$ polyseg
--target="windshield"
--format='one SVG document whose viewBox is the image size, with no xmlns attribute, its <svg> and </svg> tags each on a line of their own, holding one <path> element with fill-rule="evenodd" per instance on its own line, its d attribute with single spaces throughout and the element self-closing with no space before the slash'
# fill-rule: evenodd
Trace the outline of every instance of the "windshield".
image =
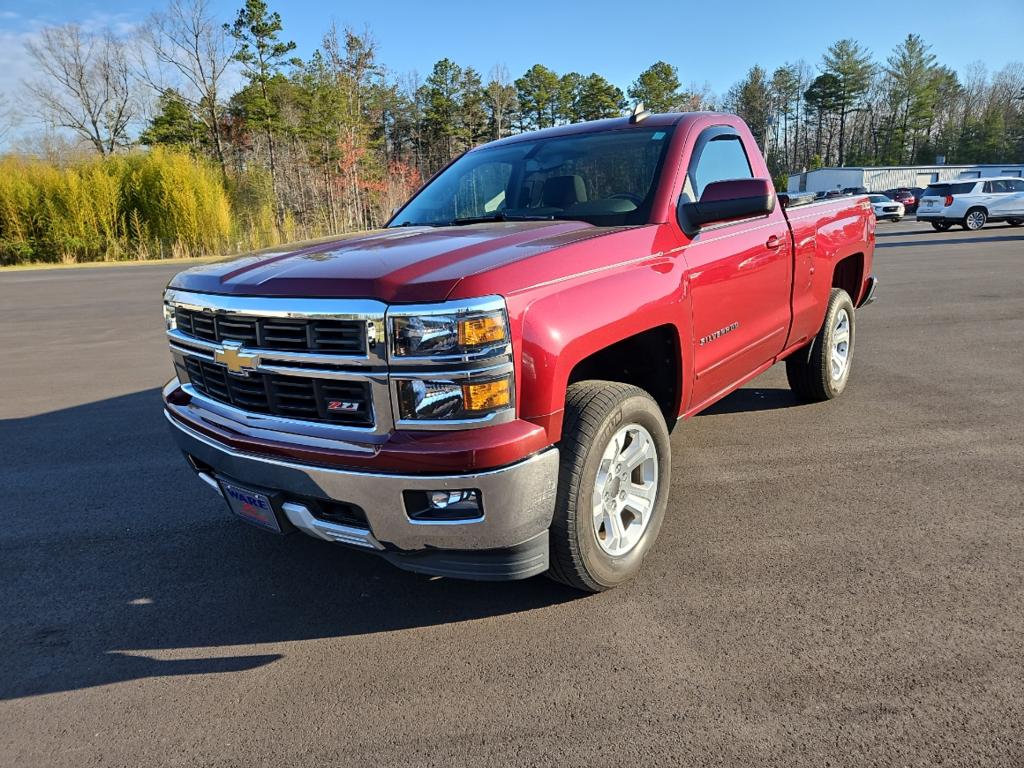
<svg viewBox="0 0 1024 768">
<path fill-rule="evenodd" d="M 890 198 L 883 195 L 879 195 L 870 195 L 868 199 L 872 202 L 882 203 L 893 202 Z"/>
<path fill-rule="evenodd" d="M 433 225 L 438 226 L 492 220 L 537 219 L 579 219 L 602 227 L 648 223 L 653 199 L 672 129 L 668 128 L 635 128 L 523 141 L 468 152 L 439 175 L 401 210 L 389 226 Z"/>
</svg>

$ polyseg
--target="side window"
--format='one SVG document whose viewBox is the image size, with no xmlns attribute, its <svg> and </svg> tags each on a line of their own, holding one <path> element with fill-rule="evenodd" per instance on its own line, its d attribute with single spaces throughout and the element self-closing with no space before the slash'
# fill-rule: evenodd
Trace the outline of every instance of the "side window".
<svg viewBox="0 0 1024 768">
<path fill-rule="evenodd" d="M 714 138 L 706 143 L 690 173 L 688 181 L 694 198 L 698 201 L 708 183 L 732 179 L 744 179 L 753 178 L 751 167 L 740 138 L 731 134 L 725 134 Z"/>
<path fill-rule="evenodd" d="M 986 182 L 984 192 L 987 193 L 1005 193 L 1010 191 L 1008 182 L 1000 180 L 996 180 L 994 181 Z"/>
<path fill-rule="evenodd" d="M 1008 188 L 1007 191 L 1017 193 L 1024 192 L 1024 179 L 1020 180 L 1011 180 L 1004 182 Z"/>
</svg>

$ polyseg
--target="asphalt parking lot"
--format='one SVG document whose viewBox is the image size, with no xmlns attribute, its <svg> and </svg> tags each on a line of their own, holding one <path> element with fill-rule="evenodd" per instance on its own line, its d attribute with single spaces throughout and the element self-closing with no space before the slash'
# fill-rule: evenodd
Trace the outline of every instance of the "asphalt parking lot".
<svg viewBox="0 0 1024 768">
<path fill-rule="evenodd" d="M 155 266 L 0 273 L 0 520 L 0 766 L 297 765 L 938 765 L 1019 766 L 1024 763 L 1024 388 L 1024 230 L 1000 226 L 943 233 L 907 222 L 878 225 L 879 302 L 860 313 L 851 388 L 833 404 L 796 405 L 779 366 L 673 433 L 674 471 L 669 516 L 639 581 L 606 594 L 582 597 L 543 579 L 511 584 L 473 584 L 406 574 L 369 555 L 301 537 L 275 538 L 234 519 L 175 453 L 160 409 L 159 388 L 170 375 L 160 312 L 160 290 L 177 267 Z"/>
</svg>

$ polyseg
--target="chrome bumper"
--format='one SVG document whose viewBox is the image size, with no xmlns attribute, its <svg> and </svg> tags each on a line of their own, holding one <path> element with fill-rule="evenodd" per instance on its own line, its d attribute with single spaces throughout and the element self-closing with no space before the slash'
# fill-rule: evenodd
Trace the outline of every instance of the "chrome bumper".
<svg viewBox="0 0 1024 768">
<path fill-rule="evenodd" d="M 378 550 L 486 550 L 511 548 L 544 537 L 544 568 L 547 561 L 546 534 L 553 516 L 559 464 L 558 449 L 553 447 L 506 468 L 449 476 L 383 474 L 326 468 L 278 460 L 235 451 L 185 426 L 165 412 L 179 447 L 187 454 L 236 482 L 279 491 L 286 497 L 283 510 L 294 526 L 309 535 Z M 483 516 L 471 521 L 415 521 L 406 516 L 403 491 L 478 489 L 482 497 Z M 303 497 L 355 504 L 365 512 L 370 531 L 318 520 L 297 501 L 286 498 L 291 495 L 297 500 Z"/>
</svg>

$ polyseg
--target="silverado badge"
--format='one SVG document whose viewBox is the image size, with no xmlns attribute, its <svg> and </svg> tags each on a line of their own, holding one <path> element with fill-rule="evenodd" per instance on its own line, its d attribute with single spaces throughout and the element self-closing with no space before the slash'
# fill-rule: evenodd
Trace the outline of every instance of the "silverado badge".
<svg viewBox="0 0 1024 768">
<path fill-rule="evenodd" d="M 699 339 L 699 344 L 702 346 L 721 337 L 722 336 L 735 330 L 739 327 L 739 322 L 734 322 L 729 325 Z"/>
<path fill-rule="evenodd" d="M 229 372 L 247 376 L 249 371 L 255 370 L 259 356 L 244 352 L 241 347 L 241 343 L 232 341 L 224 341 L 221 348 L 213 350 L 214 361 L 226 366 Z"/>
</svg>

